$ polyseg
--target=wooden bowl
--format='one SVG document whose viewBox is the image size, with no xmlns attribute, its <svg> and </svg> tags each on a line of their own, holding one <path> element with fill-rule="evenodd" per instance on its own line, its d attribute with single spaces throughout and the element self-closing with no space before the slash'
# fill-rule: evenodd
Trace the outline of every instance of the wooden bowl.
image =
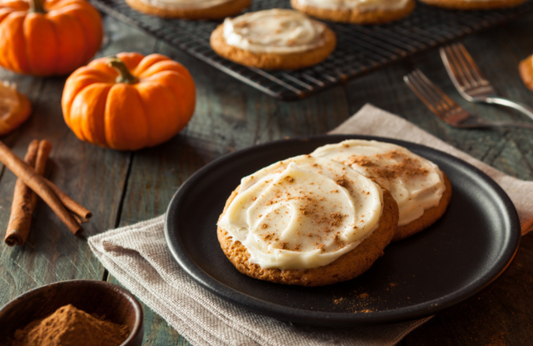
<svg viewBox="0 0 533 346">
<path fill-rule="evenodd" d="M 105 315 L 105 319 L 117 324 L 128 325 L 131 334 L 120 346 L 141 346 L 143 337 L 143 311 L 141 305 L 133 295 L 123 288 L 107 282 L 95 280 L 72 280 L 54 283 L 30 291 L 16 298 L 5 305 L 0 311 L 0 345 L 9 345 L 16 330 L 22 329 L 31 322 L 48 316 L 64 305 L 71 304 L 77 308 L 90 314 L 94 313 L 100 316 Z"/>
</svg>

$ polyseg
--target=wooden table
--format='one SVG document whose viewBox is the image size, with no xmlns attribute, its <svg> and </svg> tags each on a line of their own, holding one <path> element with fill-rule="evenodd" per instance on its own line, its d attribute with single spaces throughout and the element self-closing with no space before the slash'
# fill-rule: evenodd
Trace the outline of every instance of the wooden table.
<svg viewBox="0 0 533 346">
<path fill-rule="evenodd" d="M 2 138 L 19 156 L 23 156 L 30 141 L 35 138 L 48 139 L 54 147 L 46 175 L 67 193 L 93 211 L 94 216 L 81 237 L 75 237 L 66 229 L 44 203 L 38 204 L 32 226 L 32 232 L 25 246 L 12 248 L 0 245 L 0 305 L 33 288 L 57 281 L 72 279 L 94 279 L 115 282 L 87 246 L 87 237 L 115 227 L 127 225 L 163 214 L 174 192 L 188 177 L 205 164 L 227 153 L 261 143 L 286 137 L 323 134 L 340 124 L 367 102 L 402 116 L 452 145 L 507 173 L 522 179 L 533 180 L 533 131 L 517 129 L 481 130 L 461 130 L 449 127 L 431 114 L 402 81 L 402 76 L 418 67 L 463 106 L 492 120 L 513 120 L 528 121 L 525 116 L 503 108 L 469 104 L 460 99 L 447 76 L 436 50 L 421 54 L 310 98 L 292 103 L 279 102 L 207 65 L 149 36 L 110 17 L 104 17 L 106 38 L 99 56 L 106 56 L 125 51 L 137 51 L 145 54 L 157 52 L 167 55 L 184 64 L 195 78 L 198 96 L 196 113 L 186 130 L 168 142 L 157 147 L 134 152 L 121 152 L 104 149 L 78 141 L 62 120 L 60 101 L 65 78 L 34 78 L 0 70 L 0 79 L 14 81 L 33 103 L 34 111 L 30 120 L 14 133 Z M 491 286 L 478 295 L 440 314 L 408 335 L 400 344 L 405 345 L 447 344 L 452 345 L 527 345 L 533 341 L 533 236 L 526 236 L 522 241 L 517 257 L 506 272 Z M 517 63 L 533 52 L 533 15 L 467 38 L 463 41 L 487 76 L 504 96 L 533 106 L 533 94 L 522 85 L 517 72 Z M 190 345 L 187 341 L 149 308 L 145 306 L 145 345 Z M 0 229 L 6 229 L 16 177 L 3 167 L 0 173 Z"/>
</svg>

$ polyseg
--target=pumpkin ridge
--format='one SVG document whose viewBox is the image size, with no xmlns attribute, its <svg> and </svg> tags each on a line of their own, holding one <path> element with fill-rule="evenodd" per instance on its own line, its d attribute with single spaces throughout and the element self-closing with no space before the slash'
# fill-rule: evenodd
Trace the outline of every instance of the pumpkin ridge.
<svg viewBox="0 0 533 346">
<path fill-rule="evenodd" d="M 160 54 L 150 54 L 140 61 L 139 63 L 132 72 L 135 76 L 140 77 L 146 70 L 150 69 L 153 65 L 158 63 L 162 61 L 167 61 L 170 59 Z"/>
<path fill-rule="evenodd" d="M 135 91 L 137 97 L 139 98 L 142 109 L 142 111 L 146 124 L 147 129 L 146 130 L 147 141 L 144 142 L 149 144 L 153 143 L 152 135 L 151 135 L 150 116 L 148 112 L 144 103 L 144 100 L 140 94 L 139 90 L 136 88 L 141 84 L 139 83 L 132 85 L 132 86 Z"/>
<path fill-rule="evenodd" d="M 71 112 L 72 105 L 74 101 L 74 100 L 79 93 L 83 92 L 83 90 L 90 86 L 97 85 L 98 87 L 101 83 L 103 85 L 107 85 L 110 83 L 100 82 L 95 82 L 91 83 L 89 82 L 91 81 L 77 80 L 72 81 L 77 85 L 83 82 L 87 83 L 87 85 L 83 86 L 80 90 L 76 89 L 74 93 L 71 94 L 73 95 L 65 95 L 65 98 L 70 98 L 63 103 L 63 99 L 62 101 L 62 105 L 65 114 L 70 114 Z M 68 126 L 69 121 L 66 121 Z"/>
<path fill-rule="evenodd" d="M 17 12 L 22 12 L 9 8 L 0 8 L 0 26 L 4 20 L 12 13 Z"/>
<path fill-rule="evenodd" d="M 73 3 L 62 7 L 58 7 L 51 10 L 46 14 L 55 16 L 60 15 L 65 15 L 72 11 L 81 9 L 85 10 L 88 8 L 81 6 L 80 5 L 80 4 Z"/>
<path fill-rule="evenodd" d="M 61 64 L 57 64 L 59 67 L 56 73 L 59 74 L 65 74 L 76 69 L 76 67 L 86 63 L 85 58 L 87 54 L 87 34 L 77 17 L 70 14 L 71 13 L 66 13 L 60 16 L 58 15 L 49 15 L 50 19 L 55 25 L 60 25 L 54 21 L 60 18 L 67 19 L 72 22 L 65 24 L 70 27 L 71 32 L 70 35 L 74 35 L 79 43 L 75 49 L 75 53 L 69 55 L 69 59 Z M 65 33 L 57 36 L 59 45 L 60 47 L 66 37 Z M 67 47 L 72 46 L 72 42 L 67 41 Z M 65 66 L 65 65 L 69 67 L 61 69 L 61 66 Z"/>
<path fill-rule="evenodd" d="M 60 41 L 59 37 L 60 33 L 60 30 L 58 30 L 57 25 L 53 20 L 49 19 L 49 15 L 47 13 L 46 18 L 51 25 L 54 32 L 54 36 L 56 40 L 56 49 L 60 49 Z M 53 74 L 57 74 L 59 71 L 59 66 L 60 64 L 58 63 L 59 59 L 55 59 L 54 62 L 53 68 L 50 68 Z"/>
<path fill-rule="evenodd" d="M 108 94 L 108 100 L 106 104 L 105 118 L 104 122 L 106 129 L 105 135 L 107 144 L 112 148 L 122 150 L 136 150 L 146 146 L 147 135 L 146 130 L 147 126 L 139 122 L 147 119 L 142 101 L 135 87 L 138 84 L 132 85 L 119 83 L 113 85 Z"/>
<path fill-rule="evenodd" d="M 175 62 L 171 60 L 161 60 L 163 61 L 159 61 L 148 68 L 142 72 L 139 76 L 140 77 L 147 77 L 162 71 L 168 72 L 169 71 L 175 71 L 179 73 L 182 69 L 186 69 L 182 65 Z"/>
<path fill-rule="evenodd" d="M 23 72 L 24 67 L 29 67 L 29 63 L 25 48 L 26 46 L 26 38 L 24 34 L 24 23 L 26 19 L 25 13 L 21 11 L 15 11 L 8 15 L 7 20 L 15 23 L 8 22 L 3 25 L 11 27 L 16 24 L 20 26 L 14 31 L 18 31 L 22 30 L 22 34 L 19 34 L 19 37 L 16 38 L 16 41 L 20 40 L 24 41 L 22 43 L 23 49 L 12 52 L 13 56 L 8 56 L 4 57 L 8 68 L 16 72 Z M 7 45 L 13 45 L 14 40 L 10 36 L 11 40 L 7 41 Z M 6 55 L 10 53 L 12 49 L 7 49 Z M 23 61 L 18 60 L 23 58 Z M 3 48 L 7 46 L 4 44 Z M 19 63 L 17 66 L 15 62 Z"/>
<path fill-rule="evenodd" d="M 84 112 L 82 119 L 81 118 L 83 124 L 80 127 L 84 137 L 90 142 L 102 146 L 106 145 L 104 118 L 105 110 L 108 96 L 112 86 L 104 83 L 94 83 L 85 88 L 87 91 L 84 93 L 94 92 L 92 99 L 96 99 L 91 105 L 91 109 L 93 112 L 88 111 Z M 81 90 L 79 94 L 82 94 Z"/>
<path fill-rule="evenodd" d="M 84 42 L 84 56 L 82 60 L 84 64 L 90 60 L 100 48 L 102 42 L 103 34 L 100 15 L 98 13 L 94 8 L 85 6 L 78 6 L 70 5 L 54 11 L 54 15 L 59 14 L 67 14 L 75 18 L 77 23 L 81 28 L 85 39 Z"/>
<path fill-rule="evenodd" d="M 5 24 L 4 21 L 8 21 L 7 20 L 11 14 L 15 12 L 16 11 L 10 8 L 1 8 L 0 10 L 6 10 L 2 12 L 0 12 L 0 37 L 3 36 L 2 33 L 5 30 L 4 25 L 9 28 L 9 25 Z M 8 60 L 4 61 L 4 54 L 0 54 L 0 66 L 7 68 L 9 68 L 8 65 L 9 65 Z M 0 44 L 0 47 L 3 51 L 7 40 L 3 40 Z"/>
</svg>

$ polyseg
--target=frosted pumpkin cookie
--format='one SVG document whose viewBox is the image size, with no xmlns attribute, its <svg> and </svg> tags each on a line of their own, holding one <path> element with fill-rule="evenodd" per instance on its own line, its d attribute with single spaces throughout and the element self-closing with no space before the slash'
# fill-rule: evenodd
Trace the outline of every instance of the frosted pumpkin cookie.
<svg viewBox="0 0 533 346">
<path fill-rule="evenodd" d="M 533 55 L 532 55 L 522 61 L 519 65 L 519 72 L 522 80 L 526 87 L 532 91 L 533 91 Z"/>
<path fill-rule="evenodd" d="M 318 158 L 331 159 L 346 165 L 375 181 L 390 192 L 398 205 L 399 211 L 398 227 L 392 241 L 397 241 L 403 239 L 419 232 L 431 225 L 443 215 L 449 203 L 451 196 L 451 184 L 446 175 L 433 163 L 411 152 L 405 148 L 394 144 L 375 141 L 355 140 L 349 140 L 336 144 L 326 145 L 315 150 L 311 155 Z"/>
<path fill-rule="evenodd" d="M 429 5 L 448 9 L 465 10 L 485 10 L 514 7 L 522 4 L 527 0 L 420 0 L 420 1 Z"/>
<path fill-rule="evenodd" d="M 251 0 L 125 0 L 128 5 L 138 11 L 145 13 L 162 17 L 192 19 L 220 19 L 240 13 L 244 9 L 250 6 Z"/>
<path fill-rule="evenodd" d="M 294 70 L 314 65 L 327 58 L 334 49 L 336 44 L 336 36 L 326 25 L 311 19 L 299 12 L 291 10 L 273 9 L 256 12 L 248 13 L 235 18 L 228 18 L 212 32 L 210 40 L 211 46 L 216 53 L 225 58 L 243 65 L 266 69 L 277 70 L 287 69 Z"/>
<path fill-rule="evenodd" d="M 242 273 L 254 278 L 284 284 L 308 286 L 320 286 L 352 279 L 366 271 L 382 254 L 394 235 L 398 218 L 397 206 L 389 192 L 349 167 L 333 161 L 304 155 L 278 162 L 242 179 L 241 183 L 228 199 L 218 222 L 217 234 L 222 250 L 234 266 Z"/>
<path fill-rule="evenodd" d="M 291 0 L 291 4 L 293 8 L 318 18 L 332 21 L 359 24 L 380 24 L 398 20 L 406 16 L 412 12 L 415 6 L 415 0 Z"/>
</svg>

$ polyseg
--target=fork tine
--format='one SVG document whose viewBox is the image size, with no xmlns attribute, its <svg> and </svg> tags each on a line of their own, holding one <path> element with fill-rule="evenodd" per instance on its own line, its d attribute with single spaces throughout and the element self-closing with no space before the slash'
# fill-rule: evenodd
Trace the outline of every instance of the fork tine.
<svg viewBox="0 0 533 346">
<path fill-rule="evenodd" d="M 461 50 L 460 49 L 458 44 L 455 44 L 451 45 L 450 50 L 452 51 L 455 58 L 458 63 L 458 67 L 463 73 L 471 86 L 474 87 L 478 85 L 478 82 L 475 77 L 472 73 L 472 70 L 469 65 L 467 61 L 467 58 L 463 55 Z M 462 48 L 466 51 L 466 49 Z M 472 59 L 471 56 L 470 59 Z"/>
<path fill-rule="evenodd" d="M 415 70 L 403 78 L 405 82 L 430 110 L 446 122 L 448 122 L 448 115 L 453 112 L 457 105 L 450 99 L 435 85 L 419 70 Z"/>
<path fill-rule="evenodd" d="M 421 82 L 416 70 L 411 72 L 408 76 L 409 80 L 412 84 L 424 98 L 440 111 L 442 107 L 439 106 L 440 101 L 438 97 L 434 97 L 436 96 L 425 86 L 423 82 Z"/>
<path fill-rule="evenodd" d="M 464 58 L 472 73 L 472 75 L 479 84 L 484 85 L 489 84 L 487 79 L 485 78 L 477 65 L 472 57 L 466 49 L 462 43 L 456 44 L 457 50 Z"/>
<path fill-rule="evenodd" d="M 446 121 L 446 117 L 436 108 L 434 106 L 432 102 L 430 102 L 419 86 L 414 80 L 414 79 L 411 73 L 403 77 L 405 82 L 418 97 L 432 112 L 442 119 Z"/>
<path fill-rule="evenodd" d="M 471 88 L 474 81 L 472 77 L 467 75 L 463 65 L 458 58 L 455 53 L 454 49 L 450 45 L 440 49 L 441 55 L 448 63 L 448 65 L 455 76 L 461 87 L 466 88 Z"/>
<path fill-rule="evenodd" d="M 458 106 L 453 100 L 448 97 L 448 95 L 443 92 L 437 85 L 432 82 L 418 69 L 414 71 L 421 82 L 426 88 L 427 91 L 433 95 L 434 99 L 438 99 L 440 103 L 442 103 L 446 111 L 454 111 L 452 110 L 458 107 Z"/>
<path fill-rule="evenodd" d="M 420 93 L 424 95 L 426 98 L 432 105 L 437 110 L 442 113 L 441 117 L 445 117 L 447 112 L 449 111 L 447 104 L 443 103 L 441 99 L 434 93 L 432 89 L 427 86 L 416 73 L 412 73 L 411 80 L 414 86 L 418 89 Z"/>
</svg>

